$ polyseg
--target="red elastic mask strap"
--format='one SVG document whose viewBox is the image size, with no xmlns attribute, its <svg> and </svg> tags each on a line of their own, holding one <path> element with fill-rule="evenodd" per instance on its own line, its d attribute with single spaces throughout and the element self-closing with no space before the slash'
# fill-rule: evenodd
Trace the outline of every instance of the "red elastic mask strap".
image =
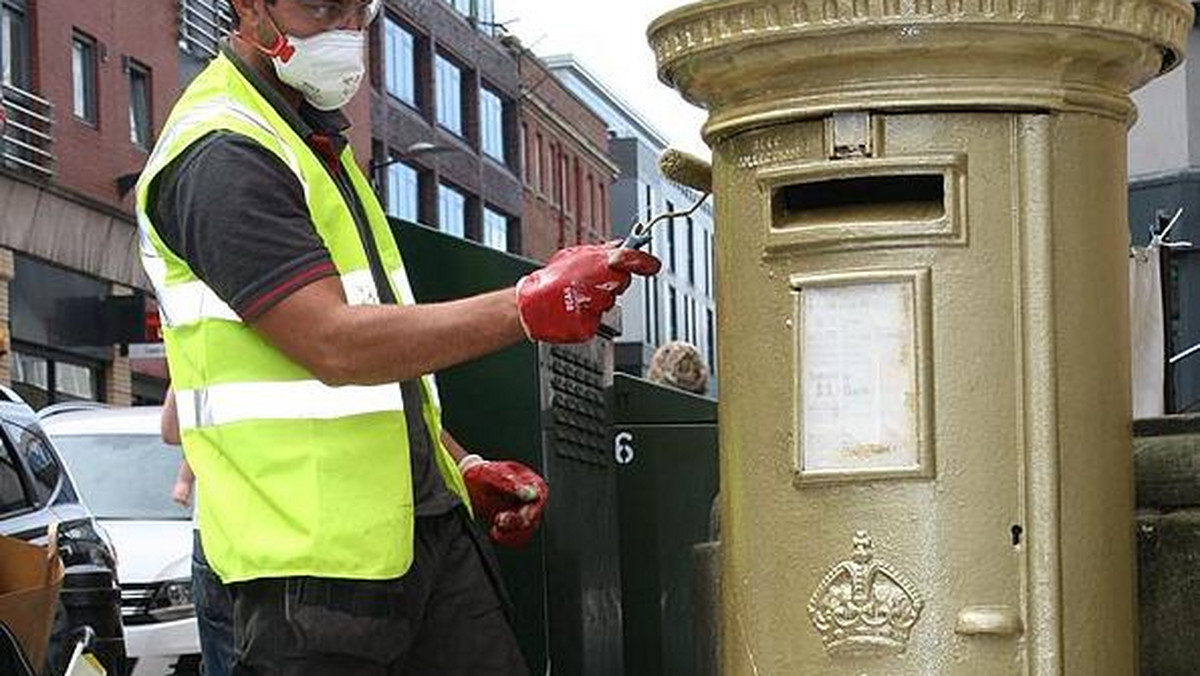
<svg viewBox="0 0 1200 676">
<path fill-rule="evenodd" d="M 239 30 L 237 34 L 261 52 L 269 57 L 278 58 L 285 64 L 290 61 L 295 52 L 295 47 L 291 45 L 286 35 L 280 30 L 272 17 L 268 13 L 267 17 L 276 33 L 276 38 L 270 47 L 264 47 L 255 40 Z"/>
<path fill-rule="evenodd" d="M 291 45 L 286 35 L 277 32 L 277 37 L 274 43 L 268 48 L 263 48 L 259 45 L 259 49 L 268 56 L 279 58 L 283 63 L 287 63 L 295 53 L 295 47 Z"/>
</svg>

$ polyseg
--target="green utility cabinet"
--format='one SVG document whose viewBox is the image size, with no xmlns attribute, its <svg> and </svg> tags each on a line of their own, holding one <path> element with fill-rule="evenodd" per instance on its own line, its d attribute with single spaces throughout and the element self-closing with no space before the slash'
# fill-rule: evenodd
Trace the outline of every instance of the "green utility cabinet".
<svg viewBox="0 0 1200 676">
<path fill-rule="evenodd" d="M 709 628 L 712 618 L 715 580 L 705 563 L 704 546 L 715 536 L 714 504 L 719 485 L 716 400 L 686 393 L 623 374 L 615 374 L 611 394 L 613 456 L 618 468 L 618 494 L 621 562 L 621 596 L 626 676 L 694 676 L 711 672 L 715 647 Z"/>
<path fill-rule="evenodd" d="M 603 337 L 581 346 L 547 346 L 525 342 L 489 356 L 437 374 L 446 427 L 466 448 L 492 459 L 508 458 L 520 461 L 540 472 L 550 484 L 550 501 L 541 532 L 527 548 L 516 550 L 497 548 L 501 567 L 515 610 L 515 627 L 532 675 L 551 673 L 564 676 L 622 676 L 621 598 L 616 503 L 616 470 L 611 452 L 606 392 L 612 381 L 612 341 Z M 429 303 L 456 299 L 510 286 L 539 264 L 415 224 L 392 221 L 417 302 Z"/>
</svg>

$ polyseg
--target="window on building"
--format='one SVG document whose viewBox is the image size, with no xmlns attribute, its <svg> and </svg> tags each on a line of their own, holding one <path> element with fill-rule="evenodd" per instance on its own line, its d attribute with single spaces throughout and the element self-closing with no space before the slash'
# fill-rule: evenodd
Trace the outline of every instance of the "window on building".
<svg viewBox="0 0 1200 676">
<path fill-rule="evenodd" d="M 72 45 L 73 109 L 76 118 L 93 125 L 98 124 L 97 73 L 97 52 L 95 39 L 77 31 L 73 36 Z"/>
<path fill-rule="evenodd" d="M 673 217 L 666 220 L 666 225 L 667 247 L 665 264 L 669 272 L 674 273 L 676 268 L 676 235 L 675 220 Z M 674 204 L 667 200 L 666 205 L 666 211 L 672 214 L 675 210 Z"/>
<path fill-rule="evenodd" d="M 585 191 L 581 206 L 580 230 L 592 227 L 594 211 L 593 209 L 594 191 L 594 181 L 593 176 L 589 173 L 586 178 L 585 185 Z"/>
<path fill-rule="evenodd" d="M 483 218 L 483 243 L 487 246 L 502 251 L 508 251 L 508 238 L 509 218 L 493 209 L 485 207 Z"/>
<path fill-rule="evenodd" d="M 699 343 L 699 307 L 695 298 L 690 296 L 689 301 L 689 340 L 694 344 Z"/>
<path fill-rule="evenodd" d="M 683 330 L 679 330 L 683 335 L 683 340 L 691 342 L 691 299 L 684 295 L 683 299 Z"/>
<path fill-rule="evenodd" d="M 671 285 L 668 289 L 668 304 L 669 322 L 668 326 L 669 334 L 669 340 L 679 340 L 678 298 L 676 289 Z"/>
<path fill-rule="evenodd" d="M 83 366 L 66 362 L 57 362 L 54 369 L 55 377 L 55 389 L 58 396 L 58 401 L 89 401 L 97 399 L 95 376 L 93 369 Z"/>
<path fill-rule="evenodd" d="M 571 158 L 565 153 L 560 156 L 560 162 L 558 170 L 559 178 L 563 192 L 563 208 L 566 214 L 574 214 L 572 190 L 570 175 Z"/>
<path fill-rule="evenodd" d="M 15 351 L 12 355 L 12 388 L 36 410 L 51 404 L 67 401 L 99 401 L 102 388 L 100 367 L 56 360 L 31 352 Z"/>
<path fill-rule="evenodd" d="M 648 277 L 647 281 L 651 291 L 651 309 L 652 309 L 650 341 L 652 345 L 656 345 L 660 342 L 661 332 L 661 295 L 658 277 Z M 651 241 L 649 247 L 653 249 L 653 241 Z"/>
<path fill-rule="evenodd" d="M 476 18 L 478 29 L 482 32 L 488 35 L 496 36 L 496 30 L 494 4 L 494 0 L 476 0 L 477 5 L 476 8 L 477 14 Z"/>
<path fill-rule="evenodd" d="M 529 154 L 527 146 L 529 139 L 528 126 L 526 122 L 521 122 L 519 129 L 519 137 L 518 141 L 519 155 L 519 163 L 526 186 L 530 184 Z"/>
<path fill-rule="evenodd" d="M 32 77 L 29 53 L 30 41 L 28 20 L 25 10 L 25 0 L 0 0 L 0 83 L 29 91 Z"/>
<path fill-rule="evenodd" d="M 611 232 L 611 228 L 606 221 L 607 207 L 608 203 L 607 186 L 602 182 L 597 181 L 598 191 L 596 225 L 599 234 L 602 238 Z"/>
<path fill-rule="evenodd" d="M 700 263 L 703 265 L 704 291 L 706 297 L 711 297 L 712 293 L 711 282 L 711 274 L 713 263 L 711 245 L 711 235 L 707 232 L 703 234 L 703 256 Z"/>
<path fill-rule="evenodd" d="M 541 192 L 549 198 L 552 194 L 554 145 L 552 141 L 546 140 L 545 145 L 541 150 L 539 157 L 541 164 L 539 168 Z M 539 135 L 539 145 L 541 145 L 541 138 Z"/>
<path fill-rule="evenodd" d="M 573 176 L 572 181 L 574 197 L 572 211 L 576 218 L 577 227 L 581 225 L 584 218 L 583 204 L 584 200 L 583 194 L 584 186 L 582 178 L 583 174 L 578 156 L 573 160 Z"/>
<path fill-rule="evenodd" d="M 418 219 L 419 189 L 419 172 L 411 166 L 402 162 L 397 162 L 387 167 L 387 194 L 388 214 L 392 217 L 415 223 Z"/>
<path fill-rule="evenodd" d="M 646 278 L 643 284 L 643 340 L 646 342 L 652 342 L 653 302 L 653 295 L 654 277 Z"/>
<path fill-rule="evenodd" d="M 530 186 L 539 192 L 544 192 L 544 185 L 541 170 L 543 151 L 543 138 L 540 132 L 534 134 L 530 179 Z"/>
<path fill-rule="evenodd" d="M 686 248 L 687 264 L 687 277 L 689 284 L 695 285 L 696 281 L 695 229 L 694 222 L 691 216 L 687 216 L 685 223 Z"/>
<path fill-rule="evenodd" d="M 715 330 L 716 332 L 714 311 L 710 308 L 706 308 L 707 326 L 707 356 L 710 374 L 715 373 Z"/>
<path fill-rule="evenodd" d="M 452 7 L 465 16 L 470 17 L 471 5 L 471 0 L 449 0 Z"/>
<path fill-rule="evenodd" d="M 452 187 L 442 184 L 439 188 L 439 228 L 445 232 L 461 238 L 465 237 L 466 213 L 466 198 L 464 194 Z"/>
<path fill-rule="evenodd" d="M 499 95 L 485 87 L 480 90 L 480 143 L 482 151 L 487 155 L 502 163 L 506 161 L 505 152 L 503 116 L 503 102 Z"/>
<path fill-rule="evenodd" d="M 463 136 L 462 70 L 448 59 L 441 55 L 436 56 L 436 117 L 438 124 L 457 135 Z"/>
<path fill-rule="evenodd" d="M 417 106 L 416 91 L 416 62 L 415 53 L 416 41 L 415 36 L 389 15 L 385 22 L 385 86 L 388 93 L 394 97 L 413 106 Z"/>
<path fill-rule="evenodd" d="M 127 68 L 129 76 L 130 98 L 129 105 L 130 139 L 138 147 L 148 150 L 152 147 L 152 97 L 151 72 L 149 68 L 129 58 L 127 62 Z"/>
</svg>

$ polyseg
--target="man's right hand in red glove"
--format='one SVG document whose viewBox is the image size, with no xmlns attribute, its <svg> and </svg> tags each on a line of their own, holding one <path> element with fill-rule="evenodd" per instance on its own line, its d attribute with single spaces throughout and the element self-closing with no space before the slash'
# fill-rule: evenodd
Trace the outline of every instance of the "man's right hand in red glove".
<svg viewBox="0 0 1200 676">
<path fill-rule="evenodd" d="M 632 273 L 650 277 L 659 271 L 662 262 L 650 254 L 634 249 L 617 248 L 617 244 L 577 246 L 561 250 L 552 257 L 545 267 L 522 278 L 516 288 L 518 308 L 522 325 L 530 339 L 552 343 L 572 343 L 585 342 L 596 335 L 602 314 L 614 306 L 617 297 L 629 287 Z"/>
</svg>

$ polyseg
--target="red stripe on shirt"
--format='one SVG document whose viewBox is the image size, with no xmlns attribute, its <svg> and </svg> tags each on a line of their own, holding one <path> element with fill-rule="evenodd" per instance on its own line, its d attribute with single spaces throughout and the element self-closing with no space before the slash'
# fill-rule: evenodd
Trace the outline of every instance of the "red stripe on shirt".
<svg viewBox="0 0 1200 676">
<path fill-rule="evenodd" d="M 332 261 L 325 260 L 300 270 L 257 298 L 241 313 L 244 318 L 253 318 L 275 303 L 306 285 L 328 276 L 338 274 Z"/>
</svg>

